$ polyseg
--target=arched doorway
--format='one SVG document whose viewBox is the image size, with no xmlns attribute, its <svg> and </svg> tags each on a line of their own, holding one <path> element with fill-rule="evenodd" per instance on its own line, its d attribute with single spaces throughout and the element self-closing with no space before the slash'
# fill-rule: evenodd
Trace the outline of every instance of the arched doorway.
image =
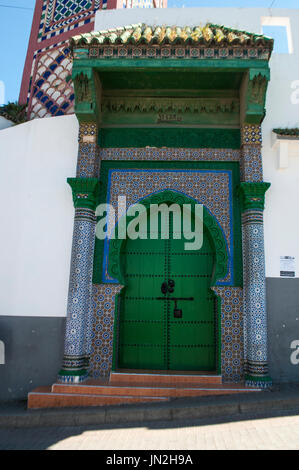
<svg viewBox="0 0 299 470">
<path fill-rule="evenodd" d="M 183 246 L 186 240 L 174 240 L 170 233 L 169 240 L 151 240 L 129 240 L 111 239 L 109 245 L 108 274 L 124 286 L 117 300 L 113 354 L 113 369 L 187 370 L 208 371 L 221 373 L 221 365 L 219 360 L 220 342 L 220 298 L 216 297 L 212 289 L 218 281 L 226 278 L 228 270 L 228 251 L 223 233 L 216 219 L 203 206 L 203 244 L 199 251 L 186 251 Z M 177 204 L 181 206 L 188 204 L 194 207 L 194 200 L 182 193 L 169 190 L 165 190 L 151 195 L 140 201 L 148 210 L 152 204 Z M 164 295 L 161 291 L 162 283 L 174 281 L 174 290 Z M 170 297 L 193 299 L 174 302 Z M 181 316 L 174 312 L 175 308 L 182 311 Z"/>
</svg>

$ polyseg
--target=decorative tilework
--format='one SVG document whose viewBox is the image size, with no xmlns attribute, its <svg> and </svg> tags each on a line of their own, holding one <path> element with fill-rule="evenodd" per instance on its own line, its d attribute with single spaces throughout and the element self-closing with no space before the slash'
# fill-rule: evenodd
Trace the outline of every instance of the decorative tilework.
<svg viewBox="0 0 299 470">
<path fill-rule="evenodd" d="M 114 317 L 115 313 L 115 303 L 116 295 L 121 291 L 122 287 L 121 285 L 106 285 L 93 285 L 93 317 L 92 340 L 89 375 L 96 378 L 109 376 L 112 367 L 113 345 Z"/>
<path fill-rule="evenodd" d="M 244 376 L 244 371 L 243 364 L 244 360 L 243 315 L 243 288 L 227 287 L 215 287 L 211 289 L 221 298 L 221 372 L 224 382 L 239 382 L 243 380 Z"/>
<path fill-rule="evenodd" d="M 93 177 L 98 177 L 99 173 L 99 165 L 100 161 L 99 152 L 100 150 L 97 144 L 98 129 L 96 123 L 80 123 L 79 134 L 79 144 L 77 164 L 77 171 L 76 175 L 80 178 Z"/>
<path fill-rule="evenodd" d="M 258 211 L 246 211 L 243 217 L 242 231 L 243 243 L 244 290 L 244 310 L 246 322 L 244 330 L 245 348 L 245 360 L 246 374 L 257 379 L 248 381 L 248 385 L 256 385 L 256 381 L 268 376 L 267 337 L 266 291 L 265 280 L 264 236 L 262 217 L 262 210 L 257 217 Z M 269 386 L 270 382 L 263 383 L 264 387 Z"/>
<path fill-rule="evenodd" d="M 261 146 L 257 145 L 242 145 L 241 171 L 241 180 L 245 182 L 263 182 L 263 174 L 262 159 Z"/>
<path fill-rule="evenodd" d="M 96 11 L 100 8 L 101 0 L 44 0 L 43 7 L 43 13 L 41 19 L 39 30 L 38 39 L 40 42 L 71 30 L 76 24 L 76 29 L 81 24 L 83 25 L 93 20 Z"/>
<path fill-rule="evenodd" d="M 97 144 L 84 144 L 80 143 L 79 145 L 77 165 L 77 171 L 76 175 L 81 178 L 90 177 L 97 177 L 99 173 L 99 161 L 100 163 L 99 154 L 99 149 Z"/>
<path fill-rule="evenodd" d="M 262 135 L 261 126 L 257 125 L 245 125 L 241 127 L 241 141 L 243 145 L 249 145 L 247 144 L 256 145 L 261 145 L 262 143 Z"/>
<path fill-rule="evenodd" d="M 65 341 L 64 358 L 62 367 L 63 371 L 59 378 L 62 381 L 70 375 L 77 377 L 85 370 L 88 360 L 87 356 L 90 349 L 88 345 L 91 339 L 90 316 L 90 303 L 92 283 L 93 258 L 95 230 L 95 222 L 94 211 L 86 208 L 78 208 L 75 212 L 72 253 L 71 258 L 71 266 L 69 288 Z M 69 374 L 62 373 L 66 371 L 72 372 Z M 89 220 L 93 217 L 93 221 Z"/>
<path fill-rule="evenodd" d="M 101 40 L 101 45 L 96 44 L 96 39 L 92 45 L 75 44 L 80 41 L 79 36 L 75 36 L 71 40 L 71 45 L 74 49 L 74 58 L 77 58 L 76 47 L 84 47 L 89 51 L 89 55 L 101 59 L 108 57 L 112 57 L 116 59 L 125 57 L 129 59 L 136 58 L 149 59 L 153 58 L 166 59 L 175 59 L 179 60 L 182 58 L 190 60 L 197 60 L 212 59 L 216 60 L 231 59 L 237 59 L 251 60 L 252 58 L 249 54 L 253 54 L 253 50 L 248 48 L 237 48 L 233 46 L 224 50 L 219 47 L 213 47 L 209 48 L 203 47 L 193 47 L 189 46 L 179 47 L 173 45 L 169 46 L 158 46 L 154 47 L 146 44 L 141 47 L 126 45 L 120 46 L 112 44 L 110 45 L 103 45 Z M 269 60 L 270 56 L 269 50 L 262 47 L 254 48 L 255 58 L 259 60 Z M 89 38 L 87 35 L 86 39 L 91 41 L 93 37 L 91 32 Z M 101 33 L 94 33 L 98 35 Z"/>
<path fill-rule="evenodd" d="M 80 122 L 79 133 L 79 143 L 87 144 L 88 143 L 96 143 L 97 141 L 98 131 L 97 124 L 95 123 L 89 122 L 83 123 L 85 122 L 81 123 Z"/>
<path fill-rule="evenodd" d="M 199 149 L 181 148 L 169 148 L 165 149 L 161 148 L 109 148 L 100 150 L 100 160 L 142 160 L 159 161 L 163 160 L 168 161 L 174 161 L 178 160 L 183 161 L 240 161 L 240 150 L 222 149 L 205 149 L 197 148 Z"/>
<path fill-rule="evenodd" d="M 72 68 L 72 61 L 69 53 L 69 49 L 65 47 L 58 47 L 42 53 L 37 56 L 35 64 L 34 80 L 32 85 L 30 114 L 30 118 L 56 116 L 73 113 L 74 111 L 74 91 L 71 78 Z"/>
<path fill-rule="evenodd" d="M 117 199 L 119 195 L 125 195 L 127 199 L 127 208 L 154 193 L 169 189 L 183 193 L 195 200 L 196 202 L 201 203 L 212 213 L 223 231 L 228 246 L 229 260 L 229 273 L 225 279 L 218 281 L 218 284 L 229 284 L 233 283 L 233 237 L 231 209 L 232 211 L 231 175 L 231 171 L 215 170 L 110 170 L 109 175 L 109 192 L 107 196 L 107 200 L 113 207 L 117 208 Z M 108 243 L 105 239 L 106 253 L 104 267 L 104 280 L 111 281 L 110 277 L 107 274 L 107 265 Z"/>
<path fill-rule="evenodd" d="M 241 180 L 245 182 L 263 182 L 262 150 L 262 136 L 261 127 L 257 125 L 245 125 L 241 127 L 241 161 L 240 159 L 241 167 Z"/>
</svg>

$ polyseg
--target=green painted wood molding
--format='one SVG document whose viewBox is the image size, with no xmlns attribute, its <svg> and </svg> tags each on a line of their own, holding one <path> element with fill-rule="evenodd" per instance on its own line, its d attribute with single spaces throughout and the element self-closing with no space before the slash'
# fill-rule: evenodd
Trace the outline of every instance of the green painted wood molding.
<svg viewBox="0 0 299 470">
<path fill-rule="evenodd" d="M 72 74 L 72 78 L 74 86 L 75 96 L 75 113 L 80 123 L 81 122 L 90 122 L 90 121 L 99 123 L 100 119 L 101 88 L 101 84 L 97 73 L 90 67 L 75 66 L 74 63 Z"/>
<path fill-rule="evenodd" d="M 67 181 L 70 186 L 72 190 L 73 202 L 75 208 L 86 208 L 94 210 L 96 209 L 98 192 L 99 182 L 97 178 L 68 178 Z"/>
<path fill-rule="evenodd" d="M 263 211 L 265 206 L 265 195 L 266 191 L 271 187 L 271 183 L 263 182 L 244 182 L 240 184 L 239 193 L 241 200 L 242 213 L 248 210 L 256 210 Z"/>
</svg>

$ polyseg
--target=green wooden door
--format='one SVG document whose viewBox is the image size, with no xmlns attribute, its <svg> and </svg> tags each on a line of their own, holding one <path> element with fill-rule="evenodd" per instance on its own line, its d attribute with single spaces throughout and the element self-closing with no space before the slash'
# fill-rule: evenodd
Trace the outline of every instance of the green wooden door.
<svg viewBox="0 0 299 470">
<path fill-rule="evenodd" d="M 122 253 L 122 257 L 126 286 L 120 300 L 117 367 L 127 369 L 216 371 L 216 329 L 215 324 L 216 298 L 210 288 L 215 255 L 209 235 L 205 229 L 203 247 L 198 251 L 186 251 L 184 247 L 185 239 L 173 240 L 171 234 L 169 240 L 127 240 Z M 174 314 L 175 302 L 167 299 L 176 298 L 193 298 L 193 301 L 177 301 L 177 308 L 182 310 L 182 318 L 175 318 Z M 161 285 L 170 280 L 175 282 L 173 293 L 162 294 Z"/>
</svg>

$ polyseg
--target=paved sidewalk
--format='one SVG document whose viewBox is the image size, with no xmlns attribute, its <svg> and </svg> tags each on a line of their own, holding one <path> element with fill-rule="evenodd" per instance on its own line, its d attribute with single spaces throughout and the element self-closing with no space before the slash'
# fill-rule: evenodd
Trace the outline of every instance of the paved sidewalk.
<svg viewBox="0 0 299 470">
<path fill-rule="evenodd" d="M 283 385 L 271 392 L 266 392 L 218 397 L 203 397 L 194 399 L 174 400 L 165 404 L 153 404 L 91 408 L 39 410 L 26 410 L 25 403 L 0 405 L 0 449 L 92 449 L 115 450 L 172 450 L 229 449 L 299 449 L 299 384 L 297 385 Z"/>
<path fill-rule="evenodd" d="M 141 426 L 131 426 L 57 427 L 0 430 L 0 449 L 13 450 L 113 450 L 240 450 L 299 450 L 299 410 L 297 415 L 262 418 L 255 416 L 244 416 L 242 421 L 238 418 L 233 417 L 227 418 L 224 422 L 220 420 L 195 420 L 189 421 L 145 423 Z"/>
</svg>

